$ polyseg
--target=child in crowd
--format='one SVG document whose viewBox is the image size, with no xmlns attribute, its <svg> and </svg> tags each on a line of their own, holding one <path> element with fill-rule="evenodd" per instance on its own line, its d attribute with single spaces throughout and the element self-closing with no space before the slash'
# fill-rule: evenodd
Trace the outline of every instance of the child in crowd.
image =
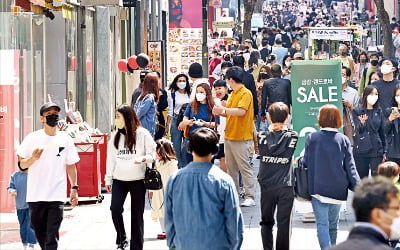
<svg viewBox="0 0 400 250">
<path fill-rule="evenodd" d="M 167 183 L 171 175 L 175 173 L 178 169 L 177 165 L 178 165 L 174 149 L 170 141 L 165 139 L 161 139 L 156 142 L 157 146 L 156 147 L 156 168 L 159 172 L 161 176 L 163 187 L 161 190 L 151 191 L 150 195 L 151 199 L 151 208 L 152 206 L 151 215 L 153 220 L 160 222 L 162 233 L 157 235 L 158 239 L 166 239 L 166 233 L 164 221 L 164 194 Z"/>
<path fill-rule="evenodd" d="M 31 223 L 29 213 L 29 209 L 28 205 L 26 201 L 27 183 L 27 175 L 28 170 L 23 171 L 17 171 L 13 173 L 10 179 L 9 187 L 7 189 L 9 194 L 15 197 L 15 201 L 16 205 L 18 219 L 20 226 L 20 235 L 23 245 L 24 250 L 30 250 L 34 249 L 34 245 L 37 243 L 34 231 L 30 225 Z"/>
</svg>

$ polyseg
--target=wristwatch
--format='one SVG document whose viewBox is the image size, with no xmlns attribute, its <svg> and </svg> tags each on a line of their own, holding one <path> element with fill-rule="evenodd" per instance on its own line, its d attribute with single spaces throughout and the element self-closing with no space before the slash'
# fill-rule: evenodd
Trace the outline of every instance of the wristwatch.
<svg viewBox="0 0 400 250">
<path fill-rule="evenodd" d="M 77 185 L 75 185 L 71 187 L 71 190 L 79 190 L 79 186 Z"/>
</svg>

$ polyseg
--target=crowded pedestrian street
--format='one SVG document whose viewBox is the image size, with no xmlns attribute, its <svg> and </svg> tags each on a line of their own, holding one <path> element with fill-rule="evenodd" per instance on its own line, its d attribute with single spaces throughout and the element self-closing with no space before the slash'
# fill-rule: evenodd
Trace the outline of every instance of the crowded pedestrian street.
<svg viewBox="0 0 400 250">
<path fill-rule="evenodd" d="M 110 194 L 104 194 L 105 197 L 102 203 L 94 204 L 93 199 L 82 199 L 82 204 L 72 209 L 69 208 L 65 210 L 63 223 L 60 230 L 60 242 L 59 249 L 65 250 L 92 249 L 106 250 L 114 249 L 114 243 L 115 233 L 113 229 L 112 221 L 109 215 L 110 199 Z M 302 214 L 311 211 L 311 207 L 303 202 L 296 202 L 293 212 L 292 237 L 291 249 L 296 250 L 308 250 L 319 249 L 318 241 L 316 237 L 315 223 L 302 223 Z M 260 221 L 259 202 L 256 206 L 242 209 L 244 220 L 244 241 L 241 249 L 247 250 L 262 249 L 259 221 Z M 18 221 L 15 213 L 1 213 L 0 222 L 0 249 L 9 250 L 14 250 L 21 249 L 18 228 Z M 168 249 L 166 241 L 157 239 L 157 234 L 159 231 L 159 223 L 152 220 L 150 214 L 150 206 L 146 199 L 146 208 L 144 214 L 144 249 L 152 250 L 159 249 Z M 350 229 L 354 221 L 354 215 L 351 210 L 345 210 L 344 208 L 340 215 L 338 242 L 345 240 Z M 129 219 L 130 203 L 128 196 L 125 208 L 126 213 L 124 217 L 127 223 L 127 228 L 129 228 Z M 258 163 L 254 167 L 254 172 L 258 173 Z M 259 197 L 259 188 L 257 188 L 258 192 L 257 197 Z"/>
</svg>

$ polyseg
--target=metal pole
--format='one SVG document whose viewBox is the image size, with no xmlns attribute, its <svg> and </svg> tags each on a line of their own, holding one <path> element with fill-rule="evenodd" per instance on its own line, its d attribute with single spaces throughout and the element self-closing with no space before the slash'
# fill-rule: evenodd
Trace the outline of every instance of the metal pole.
<svg viewBox="0 0 400 250">
<path fill-rule="evenodd" d="M 207 44 L 208 30 L 208 12 L 207 14 L 208 6 L 208 0 L 203 0 L 202 2 L 202 6 L 203 30 L 203 34 L 202 53 L 202 61 L 203 73 L 203 77 L 208 78 L 208 48 Z"/>
</svg>

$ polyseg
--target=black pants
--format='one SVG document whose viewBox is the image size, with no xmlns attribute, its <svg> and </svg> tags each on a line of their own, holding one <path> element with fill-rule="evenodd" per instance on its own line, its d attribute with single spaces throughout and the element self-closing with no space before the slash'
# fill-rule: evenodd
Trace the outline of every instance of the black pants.
<svg viewBox="0 0 400 250">
<path fill-rule="evenodd" d="M 388 158 L 388 161 L 392 161 L 398 163 L 396 164 L 400 165 L 400 158 Z"/>
<path fill-rule="evenodd" d="M 275 209 L 277 208 L 277 229 L 276 250 L 289 250 L 290 246 L 291 224 L 291 216 L 294 198 L 294 192 L 292 187 L 285 187 L 277 189 L 269 190 L 261 190 L 261 233 L 263 245 L 264 250 L 268 250 L 273 249 L 273 227 L 275 223 L 274 218 Z"/>
<path fill-rule="evenodd" d="M 131 198 L 131 231 L 130 250 L 139 250 L 143 249 L 144 238 L 144 222 L 143 217 L 145 201 L 145 196 L 146 190 L 144 186 L 143 180 L 131 181 L 127 181 L 113 180 L 112 189 L 111 208 L 112 219 L 117 233 L 116 244 L 120 244 L 127 239 L 124 224 L 122 213 L 123 213 L 123 206 L 129 191 Z"/>
<path fill-rule="evenodd" d="M 377 173 L 378 166 L 382 161 L 382 156 L 376 157 L 368 157 L 357 155 L 355 153 L 354 158 L 355 162 L 357 171 L 358 171 L 360 178 L 361 179 L 369 176 L 369 171 L 371 168 L 371 176 L 375 176 L 379 173 Z"/>
<path fill-rule="evenodd" d="M 54 201 L 56 202 L 29 202 L 29 211 L 31 219 L 31 224 L 35 232 L 36 236 L 42 250 L 56 250 L 58 247 L 59 235 L 59 231 L 63 218 L 64 202 Z"/>
</svg>

